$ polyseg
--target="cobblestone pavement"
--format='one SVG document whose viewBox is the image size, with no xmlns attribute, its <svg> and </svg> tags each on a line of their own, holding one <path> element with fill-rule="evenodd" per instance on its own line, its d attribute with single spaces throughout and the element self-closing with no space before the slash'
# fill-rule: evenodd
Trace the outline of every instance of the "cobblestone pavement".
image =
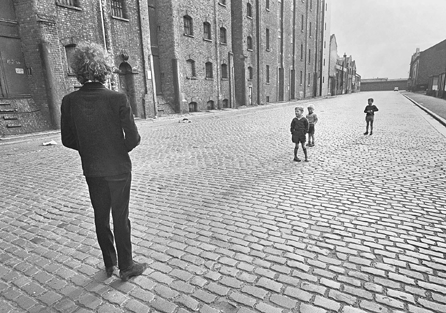
<svg viewBox="0 0 446 313">
<path fill-rule="evenodd" d="M 237 110 L 229 110 L 188 116 L 190 123 L 180 123 L 180 118 L 168 118 L 155 121 L 139 120 L 138 125 L 143 137 L 142 145 L 132 152 L 134 166 L 131 205 L 131 216 L 135 259 L 151 264 L 144 275 L 123 283 L 117 276 L 106 277 L 95 235 L 92 212 L 78 154 L 61 146 L 58 136 L 53 135 L 59 145 L 41 147 L 41 138 L 0 146 L 1 193 L 0 238 L 0 312 L 85 312 L 248 313 L 405 312 L 420 313 L 446 313 L 446 239 L 445 228 L 446 138 L 437 130 L 438 126 L 428 121 L 425 113 L 400 94 L 392 91 L 361 93 L 314 101 L 320 121 L 316 128 L 316 146 L 309 149 L 310 163 L 292 161 L 293 148 L 288 130 L 297 103 L 287 103 Z M 369 97 L 374 97 L 379 110 L 376 114 L 374 135 L 363 136 L 365 125 L 363 110 Z M 306 106 L 309 102 L 297 102 Z"/>
</svg>

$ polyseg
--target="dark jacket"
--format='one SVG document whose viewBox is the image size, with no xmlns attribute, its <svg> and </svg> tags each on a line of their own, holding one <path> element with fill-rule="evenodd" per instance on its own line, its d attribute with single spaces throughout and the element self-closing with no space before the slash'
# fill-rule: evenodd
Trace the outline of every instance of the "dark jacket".
<svg viewBox="0 0 446 313">
<path fill-rule="evenodd" d="M 91 177 L 112 176 L 131 172 L 131 161 L 128 153 L 139 144 L 141 139 L 134 121 L 133 114 L 127 98 L 125 94 L 109 90 L 99 82 L 91 82 L 83 85 L 80 89 L 65 96 L 62 101 L 61 112 L 61 135 L 63 145 L 78 151 L 81 158 L 84 176 Z"/>
</svg>

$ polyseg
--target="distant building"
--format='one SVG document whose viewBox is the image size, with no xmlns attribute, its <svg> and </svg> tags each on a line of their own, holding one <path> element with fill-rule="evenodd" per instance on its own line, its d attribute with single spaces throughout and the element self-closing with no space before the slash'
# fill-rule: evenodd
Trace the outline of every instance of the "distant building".
<svg viewBox="0 0 446 313">
<path fill-rule="evenodd" d="M 446 88 L 445 84 L 446 78 L 446 40 L 445 40 L 423 51 L 418 48 L 411 58 L 408 85 L 408 89 L 415 92 L 424 91 L 429 95 L 437 97 L 446 98 Z"/>
<path fill-rule="evenodd" d="M 337 48 L 337 44 L 335 35 L 333 34 L 330 38 L 330 46 L 329 83 L 328 87 L 330 91 L 330 95 L 337 95 L 351 93 L 360 91 L 360 75 L 357 74 L 356 66 L 356 62 L 353 60 L 352 56 L 348 56 L 345 54 L 341 57 L 338 56 Z"/>
<path fill-rule="evenodd" d="M 361 91 L 377 91 L 394 90 L 396 86 L 397 88 L 398 86 L 398 90 L 406 90 L 408 82 L 408 79 L 406 78 L 391 79 L 385 78 L 372 78 L 370 79 L 362 79 L 361 82 Z"/>
</svg>

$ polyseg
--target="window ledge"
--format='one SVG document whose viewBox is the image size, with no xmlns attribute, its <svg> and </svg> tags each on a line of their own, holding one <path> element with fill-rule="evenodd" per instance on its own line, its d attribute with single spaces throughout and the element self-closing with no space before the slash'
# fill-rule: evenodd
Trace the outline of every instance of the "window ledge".
<svg viewBox="0 0 446 313">
<path fill-rule="evenodd" d="M 251 52 L 254 50 L 250 48 L 246 49 Z"/>
<path fill-rule="evenodd" d="M 228 81 L 228 78 L 221 78 L 222 81 Z"/>
<path fill-rule="evenodd" d="M 227 43 L 228 42 L 220 42 L 220 45 L 225 45 L 226 47 Z"/>
<path fill-rule="evenodd" d="M 83 11 L 83 9 L 79 7 L 75 6 L 67 5 L 57 2 L 56 1 L 56 5 L 61 7 L 77 11 Z"/>
<path fill-rule="evenodd" d="M 226 7 L 226 4 L 219 2 L 218 4 L 221 6 Z"/>
<path fill-rule="evenodd" d="M 193 35 L 184 33 L 183 35 L 187 37 L 194 38 L 194 36 Z"/>
<path fill-rule="evenodd" d="M 269 52 L 272 50 L 268 48 L 267 47 L 266 51 Z"/>
<path fill-rule="evenodd" d="M 125 22 L 129 22 L 129 19 L 121 17 L 111 15 L 113 16 L 110 16 L 114 19 L 119 20 Z"/>
<path fill-rule="evenodd" d="M 191 80 L 197 80 L 197 77 L 193 76 L 194 77 L 186 77 L 186 79 Z"/>
<path fill-rule="evenodd" d="M 252 20 L 253 18 L 254 17 L 248 15 L 246 16 L 247 18 Z"/>
<path fill-rule="evenodd" d="M 206 77 L 205 80 L 212 81 L 213 81 L 213 77 Z"/>
<path fill-rule="evenodd" d="M 211 39 L 203 38 L 203 41 L 209 42 L 213 42 L 212 41 Z"/>
</svg>

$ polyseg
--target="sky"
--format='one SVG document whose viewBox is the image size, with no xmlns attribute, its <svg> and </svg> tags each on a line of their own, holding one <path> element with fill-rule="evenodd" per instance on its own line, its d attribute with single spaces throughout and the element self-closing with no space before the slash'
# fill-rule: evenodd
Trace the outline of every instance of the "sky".
<svg viewBox="0 0 446 313">
<path fill-rule="evenodd" d="M 362 79 L 373 78 L 408 78 L 411 57 L 418 47 L 422 51 L 446 39 L 446 0 L 329 0 L 331 4 L 331 26 L 330 33 L 336 36 L 339 57 L 346 54 L 355 60 L 358 73 Z"/>
</svg>

